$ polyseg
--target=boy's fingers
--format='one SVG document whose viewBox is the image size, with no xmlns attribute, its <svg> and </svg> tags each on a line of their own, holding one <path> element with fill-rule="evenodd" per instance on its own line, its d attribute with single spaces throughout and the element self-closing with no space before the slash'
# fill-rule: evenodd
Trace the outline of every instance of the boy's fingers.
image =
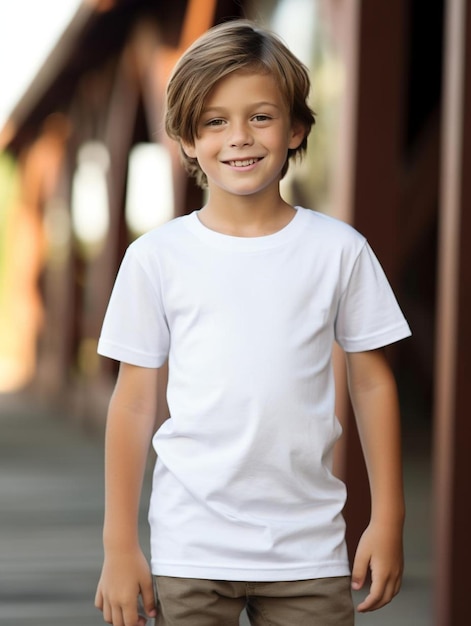
<svg viewBox="0 0 471 626">
<path fill-rule="evenodd" d="M 383 593 L 381 589 L 376 589 L 373 584 L 370 589 L 370 592 L 366 598 L 359 604 L 357 608 L 359 612 L 363 612 L 375 610 L 381 606 L 381 602 L 383 597 Z"/>
<path fill-rule="evenodd" d="M 358 553 L 355 558 L 352 573 L 352 587 L 354 590 L 358 590 L 362 588 L 364 584 L 367 575 L 369 564 L 369 558 L 361 557 Z"/>
<path fill-rule="evenodd" d="M 152 581 L 150 578 L 145 584 L 141 586 L 141 595 L 143 607 L 145 613 L 148 617 L 152 618 L 156 616 L 156 609 L 154 591 Z"/>
<path fill-rule="evenodd" d="M 123 617 L 121 609 L 118 607 L 114 607 L 116 608 L 111 608 L 111 618 L 110 620 L 106 619 L 106 621 L 114 626 L 125 626 L 125 622 L 123 621 Z"/>
<path fill-rule="evenodd" d="M 107 623 L 112 623 L 112 614 L 111 609 L 108 604 L 104 603 L 101 609 L 103 614 L 103 620 Z"/>
<path fill-rule="evenodd" d="M 366 612 L 373 610 L 374 610 L 374 605 L 376 600 L 369 594 L 357 607 L 357 611 L 361 613 Z"/>
<path fill-rule="evenodd" d="M 363 612 L 376 610 L 384 606 L 390 602 L 396 594 L 395 589 L 397 584 L 392 580 L 388 580 L 379 582 L 373 582 L 370 589 L 370 592 L 366 598 L 359 604 L 357 608 L 359 612 Z"/>
<path fill-rule="evenodd" d="M 102 611 L 103 611 L 103 595 L 102 595 L 100 587 L 98 587 L 96 592 L 94 604 L 96 608 Z"/>
<path fill-rule="evenodd" d="M 402 582 L 402 580 L 400 579 L 397 581 L 396 582 L 394 588 L 393 597 L 395 597 L 399 592 L 401 588 Z"/>
<path fill-rule="evenodd" d="M 123 621 L 118 625 L 121 626 L 136 626 L 139 622 L 137 607 L 137 603 L 134 605 L 127 605 L 122 607 L 122 613 Z M 113 621 L 113 626 L 117 626 L 114 622 Z"/>
<path fill-rule="evenodd" d="M 364 584 L 365 579 L 360 577 L 353 577 L 352 575 L 352 590 L 357 591 L 361 590 Z"/>
</svg>

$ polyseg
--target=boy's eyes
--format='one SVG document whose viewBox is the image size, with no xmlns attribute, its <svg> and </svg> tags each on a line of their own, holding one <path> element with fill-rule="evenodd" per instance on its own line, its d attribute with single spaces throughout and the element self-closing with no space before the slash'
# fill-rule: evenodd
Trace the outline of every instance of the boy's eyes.
<svg viewBox="0 0 471 626">
<path fill-rule="evenodd" d="M 270 120 L 271 118 L 271 117 L 265 114 L 259 114 L 255 116 L 251 119 L 257 122 L 261 122 Z"/>
<path fill-rule="evenodd" d="M 203 124 L 206 126 L 221 126 L 224 122 L 224 120 L 222 119 L 212 119 L 207 121 Z"/>
<path fill-rule="evenodd" d="M 221 126 L 226 123 L 226 120 L 222 118 L 214 118 L 209 120 L 205 121 L 203 125 L 209 127 L 217 127 Z M 258 122 L 264 122 L 268 121 L 272 119 L 272 117 L 266 114 L 258 114 L 251 117 L 249 121 Z"/>
</svg>

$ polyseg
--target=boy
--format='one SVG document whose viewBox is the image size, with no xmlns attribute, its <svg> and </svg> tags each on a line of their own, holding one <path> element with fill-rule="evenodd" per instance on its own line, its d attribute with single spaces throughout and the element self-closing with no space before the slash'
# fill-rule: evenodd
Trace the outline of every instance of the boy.
<svg viewBox="0 0 471 626">
<path fill-rule="evenodd" d="M 351 587 L 361 589 L 370 568 L 373 582 L 358 611 L 371 611 L 388 603 L 399 590 L 402 571 L 402 531 L 404 511 L 400 464 L 399 419 L 395 382 L 379 348 L 411 334 L 381 269 L 365 239 L 350 226 L 315 212 L 285 203 L 278 188 L 290 158 L 304 151 L 314 117 L 306 102 L 310 88 L 306 69 L 274 35 L 246 21 L 233 21 L 213 28 L 199 39 L 178 62 L 167 88 L 166 131 L 179 142 L 187 169 L 209 191 L 205 207 L 146 234 L 130 246 L 117 278 L 100 338 L 99 353 L 122 362 L 109 409 L 106 444 L 106 511 L 104 529 L 105 560 L 95 603 L 113 626 L 142 626 L 147 619 L 137 613 L 137 597 L 141 595 L 146 614 L 160 626 L 236 626 L 244 606 L 253 625 L 350 626 L 353 622 Z M 351 579 L 344 537 L 345 486 L 332 475 L 332 450 L 341 430 L 334 414 L 334 385 L 330 353 L 336 339 L 346 352 L 350 392 L 367 462 L 372 500 L 371 521 L 358 545 Z M 170 416 L 152 437 L 157 456 L 150 508 L 152 567 L 157 594 L 155 604 L 150 571 L 137 541 L 137 509 L 148 446 L 154 430 L 157 370 L 169 361 L 168 401 Z"/>
</svg>

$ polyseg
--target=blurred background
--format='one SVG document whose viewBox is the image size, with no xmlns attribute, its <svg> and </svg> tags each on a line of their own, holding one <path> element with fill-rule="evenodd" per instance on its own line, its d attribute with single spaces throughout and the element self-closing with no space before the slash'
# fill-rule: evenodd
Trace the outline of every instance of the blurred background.
<svg viewBox="0 0 471 626">
<path fill-rule="evenodd" d="M 471 9 L 466 0 L 394 0 L 112 0 L 18 0 L 0 5 L 0 603 L 0 623 L 11 626 L 27 624 L 83 626 L 102 623 L 91 604 L 101 562 L 102 477 L 102 439 L 106 408 L 116 373 L 116 364 L 95 354 L 105 308 L 124 250 L 134 238 L 167 220 L 200 207 L 204 196 L 181 169 L 176 146 L 165 137 L 162 120 L 165 83 L 177 58 L 193 40 L 217 22 L 247 16 L 275 30 L 309 69 L 313 85 L 311 103 L 318 116 L 306 158 L 289 172 L 282 185 L 285 199 L 346 220 L 367 236 L 384 267 L 413 331 L 413 338 L 387 350 L 398 380 L 403 415 L 405 476 L 408 513 L 406 528 L 406 572 L 402 594 L 380 614 L 358 617 L 358 624 L 460 626 L 468 623 L 466 569 L 471 555 L 466 519 L 471 463 L 467 387 L 470 374 L 471 206 L 470 148 L 471 144 Z M 338 411 L 346 432 L 337 453 L 337 469 L 348 484 L 349 545 L 352 549 L 369 515 L 365 472 L 339 358 L 338 371 Z M 147 534 L 144 505 L 141 532 Z"/>
</svg>

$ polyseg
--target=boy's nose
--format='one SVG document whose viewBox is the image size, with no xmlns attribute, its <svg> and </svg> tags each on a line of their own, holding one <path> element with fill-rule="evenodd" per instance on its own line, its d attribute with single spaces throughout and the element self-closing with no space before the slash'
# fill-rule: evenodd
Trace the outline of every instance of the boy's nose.
<svg viewBox="0 0 471 626">
<path fill-rule="evenodd" d="M 233 125 L 231 134 L 229 138 L 229 142 L 232 147 L 239 147 L 251 144 L 253 140 L 248 128 L 244 124 Z"/>
</svg>

